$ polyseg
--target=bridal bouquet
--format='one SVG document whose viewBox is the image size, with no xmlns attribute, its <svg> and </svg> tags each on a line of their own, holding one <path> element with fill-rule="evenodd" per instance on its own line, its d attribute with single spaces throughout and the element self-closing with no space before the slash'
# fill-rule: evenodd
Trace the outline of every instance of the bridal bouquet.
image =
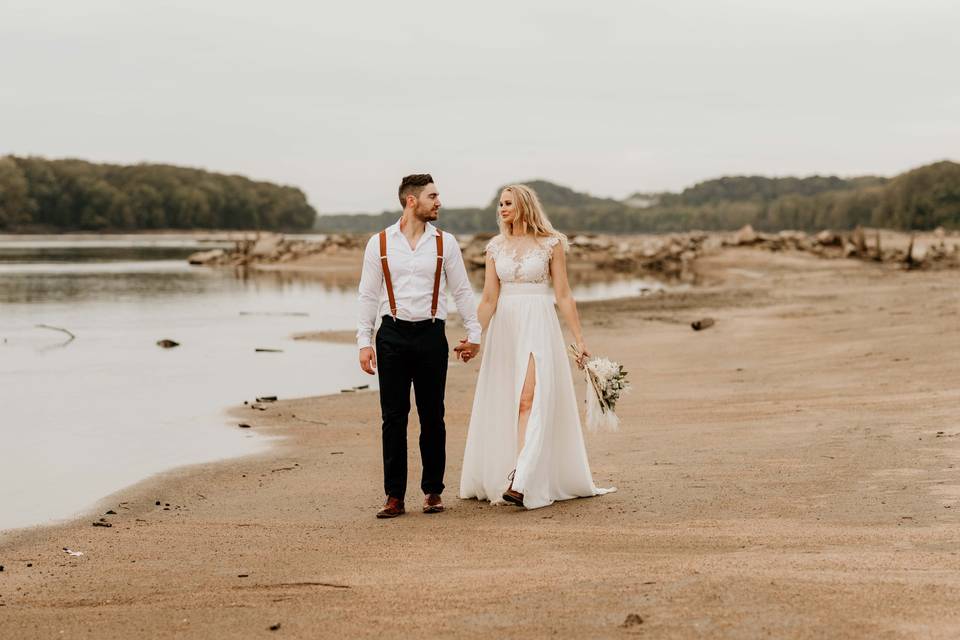
<svg viewBox="0 0 960 640">
<path fill-rule="evenodd" d="M 627 380 L 627 373 L 621 364 L 604 357 L 594 357 L 582 363 L 582 354 L 575 345 L 570 345 L 571 352 L 578 362 L 578 366 L 585 371 L 587 384 L 586 393 L 586 421 L 588 429 L 595 431 L 602 429 L 610 431 L 618 431 L 619 419 L 613 410 L 622 393 L 630 388 L 630 384 Z"/>
</svg>

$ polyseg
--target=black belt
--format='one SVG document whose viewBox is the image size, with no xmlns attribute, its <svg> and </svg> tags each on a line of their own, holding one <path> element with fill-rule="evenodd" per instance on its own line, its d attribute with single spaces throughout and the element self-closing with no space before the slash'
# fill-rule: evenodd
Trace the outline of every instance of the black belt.
<svg viewBox="0 0 960 640">
<path fill-rule="evenodd" d="M 428 319 L 417 321 L 409 321 L 395 318 L 390 315 L 383 315 L 382 319 L 384 323 L 391 322 L 399 326 L 416 327 L 439 323 L 443 324 L 445 321 L 439 318 L 433 319 Z"/>
</svg>

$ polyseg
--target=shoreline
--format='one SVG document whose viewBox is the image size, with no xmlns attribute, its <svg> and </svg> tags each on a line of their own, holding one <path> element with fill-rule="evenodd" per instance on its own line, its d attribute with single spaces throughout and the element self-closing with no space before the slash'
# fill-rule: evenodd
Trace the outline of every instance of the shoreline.
<svg viewBox="0 0 960 640">
<path fill-rule="evenodd" d="M 68 516 L 21 527 L 0 530 L 0 545 L 39 530 L 66 528 L 98 519 L 104 510 L 115 509 L 121 504 L 129 504 L 135 497 L 142 498 L 149 486 L 160 485 L 169 480 L 168 476 L 190 476 L 196 470 L 215 465 L 270 455 L 283 440 L 294 435 L 290 433 L 283 433 L 265 438 L 271 441 L 263 451 L 214 459 L 210 461 L 174 466 L 151 474 L 93 501 L 90 507 Z M 323 400 L 345 395 L 342 390 L 318 395 L 284 399 L 264 404 L 266 411 L 251 415 L 248 404 L 232 405 L 221 409 L 220 415 L 224 418 L 224 428 L 229 428 L 228 423 L 250 423 L 262 415 L 269 418 L 271 407 L 282 407 L 289 403 Z M 356 339 L 354 330 L 318 330 L 292 334 L 292 340 L 315 341 L 336 344 L 354 344 Z M 460 331 L 462 327 L 458 316 L 454 311 L 449 317 L 448 332 L 451 345 L 456 331 Z M 581 302 L 580 306 L 611 303 L 628 298 Z M 376 390 L 356 390 L 352 393 L 371 393 Z M 258 436 L 264 435 L 258 429 Z"/>
<path fill-rule="evenodd" d="M 125 485 L 91 502 L 90 507 L 67 516 L 29 525 L 0 530 L 0 545 L 35 531 L 68 527 L 96 520 L 103 515 L 103 510 L 116 509 L 120 503 L 132 502 L 131 496 L 141 496 L 140 487 L 144 485 L 163 484 L 168 476 L 191 475 L 191 470 L 270 454 L 280 441 L 293 434 L 279 434 L 275 442 L 266 444 L 266 448 L 262 451 L 247 454 L 231 455 L 206 462 L 192 463 L 170 467 L 150 474 L 131 484 Z M 336 344 L 354 344 L 356 339 L 354 330 L 318 330 L 292 334 L 292 340 L 314 341 Z M 231 428 L 227 424 L 249 423 L 260 417 L 261 411 L 251 417 L 248 404 L 226 406 L 219 411 L 224 423 L 223 428 Z M 262 415 L 270 416 L 270 407 L 280 407 L 288 403 L 337 397 L 344 395 L 342 390 L 318 395 L 284 399 L 263 405 L 269 408 Z M 450 314 L 448 331 L 452 345 L 455 331 L 462 331 L 459 316 L 454 312 Z M 614 301 L 618 299 L 583 302 L 581 306 Z M 353 393 L 371 393 L 366 390 L 360 390 Z M 258 430 L 257 436 L 264 435 Z"/>
<path fill-rule="evenodd" d="M 23 517 L 22 513 L 8 520 L 10 526 L 0 529 L 0 538 L 18 530 L 61 524 L 68 524 L 78 518 L 84 518 L 97 512 L 100 501 L 142 481 L 184 465 L 191 466 L 193 462 L 166 461 L 173 466 L 155 465 L 152 469 L 148 468 L 142 473 L 136 473 L 136 467 L 131 467 L 133 473 L 129 473 L 119 482 L 110 482 L 109 476 L 105 473 L 105 481 L 96 487 L 107 491 L 105 493 L 76 491 L 72 492 L 78 499 L 64 509 L 58 509 L 49 504 L 44 508 L 42 503 L 35 500 L 31 501 L 31 510 L 35 504 L 37 519 Z M 353 331 L 309 331 L 289 336 L 295 340 L 319 340 L 331 344 L 352 344 L 355 339 Z M 351 255 L 348 266 L 346 259 L 335 259 L 330 266 L 347 280 L 358 277 L 355 261 Z M 355 379 L 341 385 L 335 378 L 323 387 L 335 394 L 340 387 L 363 384 Z M 246 454 L 242 452 L 226 451 L 222 454 L 215 453 L 212 461 L 234 459 Z M 303 278 L 322 277 L 326 283 L 330 281 L 328 272 L 302 271 Z M 270 272 L 273 265 L 253 265 L 252 269 L 258 272 Z M 226 418 L 231 406 L 215 408 Z M 85 497 L 92 498 L 86 502 L 80 502 Z M 356 287 L 355 282 L 351 282 L 351 286 Z M 193 459 L 202 459 L 194 455 Z M 109 467 L 109 461 L 104 462 Z M 53 517 L 42 518 L 49 515 Z"/>
<path fill-rule="evenodd" d="M 957 339 L 958 298 L 948 273 L 906 273 L 860 263 L 825 264 L 814 259 L 741 250 L 704 260 L 705 289 L 582 304 L 584 326 L 592 351 L 628 361 L 637 389 L 621 401 L 624 432 L 586 436 L 595 483 L 618 485 L 619 492 L 527 512 L 454 498 L 476 366 L 451 362 L 448 392 L 447 513 L 430 517 L 417 512 L 416 415 L 411 412 L 409 514 L 385 525 L 372 517 L 380 501 L 379 412 L 371 391 L 279 401 L 261 413 L 235 406 L 227 414 L 245 418 L 258 433 L 279 438 L 264 452 L 159 473 L 102 499 L 93 511 L 114 509 L 111 528 L 93 527 L 88 516 L 0 536 L 0 609 L 7 619 L 0 638 L 96 630 L 100 636 L 251 635 L 279 622 L 288 633 L 363 636 L 439 634 L 465 637 L 496 633 L 618 635 L 629 613 L 644 619 L 636 630 L 672 637 L 743 633 L 763 627 L 775 635 L 896 636 L 920 632 L 945 639 L 960 631 L 959 558 L 960 489 L 952 480 L 960 441 L 949 409 L 960 397 L 960 371 L 939 355 L 943 340 Z M 687 324 L 705 315 L 718 319 L 714 328 L 694 333 Z M 430 593 L 435 606 L 427 618 L 416 592 Z M 81 558 L 66 556 L 61 547 L 85 551 Z"/>
<path fill-rule="evenodd" d="M 265 437 L 263 450 L 217 458 L 204 462 L 199 462 L 180 464 L 154 472 L 98 498 L 93 498 L 88 507 L 67 516 L 48 519 L 42 522 L 0 530 L 0 546 L 33 534 L 49 530 L 64 529 L 95 521 L 104 515 L 104 510 L 117 509 L 121 504 L 128 505 L 132 502 L 131 495 L 140 496 L 147 486 L 160 486 L 180 475 L 188 476 L 203 468 L 248 458 L 253 459 L 267 454 L 277 445 Z M 237 428 L 236 422 L 246 422 L 247 415 L 239 410 L 247 407 L 241 405 L 224 408 L 221 412 L 223 419 L 223 429 Z M 126 511 L 134 513 L 129 507 Z"/>
</svg>

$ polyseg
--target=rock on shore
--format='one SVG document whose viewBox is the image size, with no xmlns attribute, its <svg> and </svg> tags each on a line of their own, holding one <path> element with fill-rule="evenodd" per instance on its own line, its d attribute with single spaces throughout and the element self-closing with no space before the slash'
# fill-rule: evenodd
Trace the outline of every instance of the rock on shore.
<svg viewBox="0 0 960 640">
<path fill-rule="evenodd" d="M 309 240 L 272 233 L 258 233 L 255 237 L 236 241 L 234 249 L 227 251 L 220 249 L 195 253 L 188 257 L 189 264 L 211 266 L 243 266 L 262 263 L 279 263 L 290 262 L 308 256 L 320 254 L 329 255 L 344 251 L 355 250 L 363 247 L 367 236 L 359 234 L 336 234 L 313 236 Z"/>
<path fill-rule="evenodd" d="M 949 236 L 942 228 L 926 234 L 924 242 L 915 244 L 913 234 L 897 233 L 896 238 L 908 240 L 905 247 L 886 246 L 881 241 L 882 231 L 859 228 L 844 232 L 825 230 L 812 235 L 802 231 L 785 230 L 777 233 L 759 232 L 748 225 L 735 232 L 706 232 L 696 231 L 663 235 L 643 235 L 621 236 L 601 234 L 580 234 L 570 237 L 570 269 L 589 268 L 621 273 L 655 273 L 671 279 L 692 280 L 694 262 L 703 255 L 720 251 L 727 247 L 751 247 L 771 251 L 798 251 L 832 259 L 856 259 L 899 264 L 909 269 L 928 268 L 960 268 L 960 238 Z M 195 253 L 188 258 L 190 264 L 212 266 L 237 266 L 294 262 L 308 256 L 320 256 L 359 251 L 365 246 L 368 234 L 329 234 L 304 239 L 271 233 L 260 233 L 254 238 L 237 241 L 232 251 L 218 249 Z M 483 269 L 485 257 L 484 249 L 493 234 L 476 234 L 457 238 L 468 269 Z"/>
<path fill-rule="evenodd" d="M 749 224 L 741 229 L 724 240 L 724 246 L 753 246 L 771 251 L 796 251 L 812 253 L 825 258 L 848 258 L 887 263 L 899 263 L 909 269 L 922 268 L 960 268 L 960 240 L 953 238 L 951 242 L 947 242 L 947 234 L 942 227 L 935 230 L 922 244 L 915 243 L 915 234 L 902 233 L 897 235 L 908 240 L 905 248 L 883 246 L 880 229 L 868 231 L 858 226 L 850 232 L 836 232 L 824 230 L 814 235 L 809 235 L 801 231 L 781 231 L 776 234 L 755 232 Z"/>
</svg>

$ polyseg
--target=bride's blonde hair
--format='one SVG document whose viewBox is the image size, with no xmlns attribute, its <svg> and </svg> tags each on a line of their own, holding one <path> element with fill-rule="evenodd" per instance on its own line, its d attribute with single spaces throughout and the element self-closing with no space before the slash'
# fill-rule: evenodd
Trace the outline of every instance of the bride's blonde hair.
<svg viewBox="0 0 960 640">
<path fill-rule="evenodd" d="M 568 238 L 553 227 L 545 213 L 535 191 L 526 185 L 520 184 L 514 184 L 504 187 L 502 191 L 509 191 L 514 195 L 516 215 L 515 220 L 512 224 L 507 224 L 498 215 L 498 222 L 500 233 L 505 237 L 511 237 L 513 226 L 518 226 L 522 235 L 531 233 L 536 237 L 558 237 L 565 251 L 569 246 Z"/>
</svg>

